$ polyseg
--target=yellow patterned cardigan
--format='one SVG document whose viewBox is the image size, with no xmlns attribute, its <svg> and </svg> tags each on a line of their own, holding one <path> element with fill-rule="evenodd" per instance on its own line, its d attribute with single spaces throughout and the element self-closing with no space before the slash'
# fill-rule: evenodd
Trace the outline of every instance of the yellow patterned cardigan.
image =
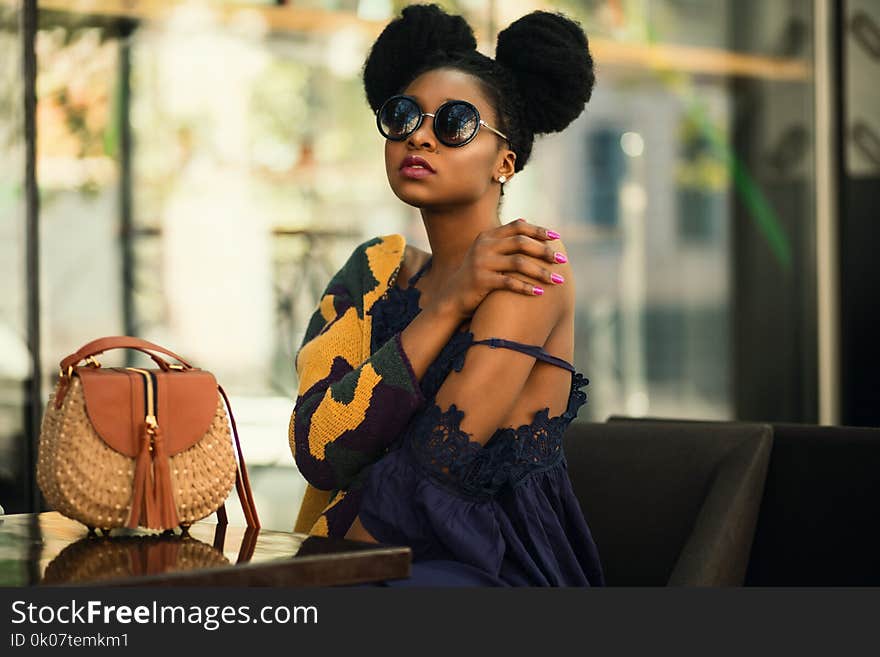
<svg viewBox="0 0 880 657">
<path fill-rule="evenodd" d="M 370 238 L 356 247 L 345 264 L 330 280 L 308 324 L 306 333 L 295 357 L 295 366 L 299 378 L 298 395 L 289 425 L 289 442 L 297 465 L 308 484 L 294 530 L 322 536 L 344 536 L 357 514 L 362 485 L 371 464 L 380 458 L 426 400 L 402 346 L 399 332 L 371 352 L 372 307 L 395 282 L 404 258 L 406 240 L 400 233 Z"/>
</svg>

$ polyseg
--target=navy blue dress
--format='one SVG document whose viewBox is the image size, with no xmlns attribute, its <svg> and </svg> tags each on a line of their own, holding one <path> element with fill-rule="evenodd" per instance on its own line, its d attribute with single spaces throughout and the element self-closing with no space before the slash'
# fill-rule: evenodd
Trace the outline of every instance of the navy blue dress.
<svg viewBox="0 0 880 657">
<path fill-rule="evenodd" d="M 570 363 L 546 353 L 541 347 L 495 338 L 475 342 L 470 331 L 455 332 L 419 383 L 427 401 L 386 454 L 368 469 L 358 515 L 366 530 L 380 542 L 410 546 L 413 551 L 412 578 L 387 585 L 601 586 L 605 583 L 597 548 L 571 486 L 562 447 L 562 434 L 587 399 L 581 388 L 589 383 Z M 518 350 L 571 371 L 572 383 L 567 409 L 559 416 L 549 417 L 549 407 L 537 412 L 531 424 L 497 430 L 484 446 L 471 440 L 459 427 L 465 413 L 454 406 L 442 412 L 433 399 L 449 372 L 462 369 L 467 348 L 478 343 Z M 373 342 L 377 346 L 405 328 L 419 312 L 417 280 L 431 264 L 431 257 L 403 288 L 394 285 L 373 307 Z"/>
</svg>

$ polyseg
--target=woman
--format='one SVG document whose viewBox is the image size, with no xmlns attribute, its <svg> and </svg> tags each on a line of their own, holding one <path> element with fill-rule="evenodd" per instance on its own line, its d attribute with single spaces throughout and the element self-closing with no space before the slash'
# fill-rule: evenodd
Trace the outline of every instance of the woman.
<svg viewBox="0 0 880 657">
<path fill-rule="evenodd" d="M 371 49 L 364 68 L 365 91 L 385 143 L 386 170 L 392 190 L 405 203 L 420 208 L 432 251 L 430 255 L 405 243 L 402 235 L 385 235 L 362 243 L 330 282 L 295 359 L 301 387 L 291 421 L 290 440 L 300 470 L 314 488 L 332 491 L 310 533 L 412 546 L 414 584 L 603 585 L 604 581 L 596 547 L 571 488 L 561 447 L 561 434 L 587 399 L 580 389 L 589 382 L 572 367 L 574 295 L 565 249 L 557 233 L 519 219 L 501 226 L 498 213 L 503 187 L 527 163 L 535 134 L 560 131 L 583 111 L 594 82 L 592 59 L 581 26 L 561 15 L 538 11 L 519 19 L 499 34 L 495 60 L 478 53 L 472 30 L 460 16 L 450 16 L 435 5 L 413 5 L 387 26 Z"/>
</svg>

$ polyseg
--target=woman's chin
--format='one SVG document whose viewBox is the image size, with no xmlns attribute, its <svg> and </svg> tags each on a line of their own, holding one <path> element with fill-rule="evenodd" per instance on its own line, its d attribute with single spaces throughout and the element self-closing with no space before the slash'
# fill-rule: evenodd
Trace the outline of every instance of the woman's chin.
<svg viewBox="0 0 880 657">
<path fill-rule="evenodd" d="M 396 181 L 391 186 L 393 193 L 404 203 L 420 209 L 433 208 L 443 209 L 475 203 L 479 197 L 475 194 L 469 194 L 470 190 L 456 190 L 455 194 L 440 194 L 436 188 L 431 188 L 418 181 Z"/>
<path fill-rule="evenodd" d="M 391 187 L 394 194 L 403 202 L 414 207 L 422 207 L 434 204 L 438 201 L 435 194 L 425 189 L 419 189 L 416 185 L 404 184 Z"/>
</svg>

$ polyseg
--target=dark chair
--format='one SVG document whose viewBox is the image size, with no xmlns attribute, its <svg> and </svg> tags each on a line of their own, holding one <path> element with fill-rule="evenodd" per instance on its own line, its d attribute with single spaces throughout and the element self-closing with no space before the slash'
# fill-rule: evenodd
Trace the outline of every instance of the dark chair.
<svg viewBox="0 0 880 657">
<path fill-rule="evenodd" d="M 880 428 L 829 426 L 789 423 L 772 423 L 774 438 L 763 498 L 745 584 L 759 586 L 839 586 L 880 585 L 880 457 Z M 728 422 L 611 416 L 607 421 L 614 424 L 645 424 L 657 427 L 673 424 L 680 426 L 700 424 L 709 427 L 735 426 L 740 423 Z"/>
<path fill-rule="evenodd" d="M 717 427 L 588 422 L 571 424 L 565 435 L 564 446 L 572 485 L 597 544 L 608 586 L 734 586 L 743 585 L 773 440 L 770 426 L 762 424 Z"/>
</svg>

